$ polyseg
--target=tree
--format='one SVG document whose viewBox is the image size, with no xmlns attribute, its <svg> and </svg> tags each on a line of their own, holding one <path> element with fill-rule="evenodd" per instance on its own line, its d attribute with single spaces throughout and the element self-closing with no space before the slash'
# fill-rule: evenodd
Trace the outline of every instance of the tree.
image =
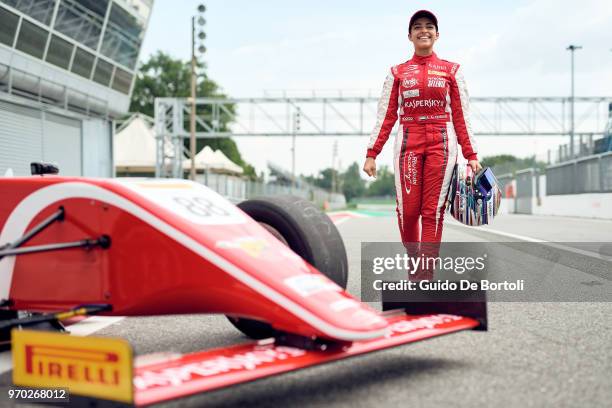
<svg viewBox="0 0 612 408">
<path fill-rule="evenodd" d="M 191 93 L 191 66 L 190 61 L 181 61 L 159 51 L 145 62 L 141 66 L 135 83 L 130 106 L 130 112 L 139 112 L 154 117 L 154 101 L 156 97 L 189 97 Z M 231 160 L 242 167 L 247 177 L 256 178 L 256 174 L 254 168 L 243 160 L 235 142 L 230 138 L 215 138 L 211 139 L 197 139 L 196 150 L 200 151 L 206 144 L 215 149 L 219 149 Z M 227 96 L 221 92 L 220 86 L 209 78 L 199 77 L 197 83 L 197 96 L 202 97 L 215 97 L 226 98 Z M 235 113 L 235 107 L 231 104 L 227 106 L 229 113 L 221 111 L 219 118 L 219 130 L 223 132 L 229 131 L 229 125 L 232 121 Z M 210 106 L 202 106 L 197 109 L 197 117 L 203 117 L 206 124 L 211 125 L 212 114 Z M 189 129 L 189 115 L 185 115 L 184 129 Z M 196 130 L 200 132 L 204 128 L 197 123 Z M 185 142 L 185 148 L 189 146 L 188 138 Z M 198 63 L 198 68 L 204 67 L 203 63 Z"/>
<path fill-rule="evenodd" d="M 389 170 L 387 166 L 383 166 L 380 170 L 377 171 L 377 177 L 375 181 L 370 184 L 365 195 L 370 196 L 394 196 L 396 193 L 395 189 L 395 185 L 394 174 Z"/>
<path fill-rule="evenodd" d="M 353 198 L 360 197 L 364 195 L 366 190 L 365 185 L 365 181 L 361 178 L 360 173 L 360 167 L 358 163 L 354 161 L 340 177 L 342 187 L 342 191 L 345 196 L 347 201 L 351 201 Z"/>
<path fill-rule="evenodd" d="M 332 179 L 334 172 L 336 176 L 336 180 L 338 180 L 338 171 L 331 168 L 326 168 L 318 172 L 318 177 L 310 176 L 305 177 L 306 180 L 311 183 L 320 188 L 327 190 L 331 190 L 332 186 Z"/>
<path fill-rule="evenodd" d="M 536 161 L 535 156 L 524 158 L 518 158 L 512 155 L 503 155 L 487 156 L 482 159 L 481 163 L 483 167 L 491 167 L 496 175 L 499 175 L 509 173 L 514 173 L 517 171 L 529 168 L 537 168 L 543 171 L 546 167 L 546 163 L 541 161 Z"/>
<path fill-rule="evenodd" d="M 340 173 L 336 170 L 331 168 L 326 168 L 320 171 L 316 177 L 312 175 L 308 176 L 301 176 L 304 180 L 313 185 L 326 190 L 331 191 L 332 187 L 332 177 L 335 173 L 336 179 L 336 191 L 343 193 L 348 201 L 354 198 L 364 196 L 366 191 L 365 182 L 360 176 L 360 168 L 357 162 L 352 163 L 344 173 Z"/>
</svg>

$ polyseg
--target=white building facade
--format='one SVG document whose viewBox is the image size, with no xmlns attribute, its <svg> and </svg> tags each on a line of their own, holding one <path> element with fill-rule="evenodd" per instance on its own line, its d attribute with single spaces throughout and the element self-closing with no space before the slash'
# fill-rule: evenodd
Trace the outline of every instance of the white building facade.
<svg viewBox="0 0 612 408">
<path fill-rule="evenodd" d="M 127 113 L 139 54 L 154 0 L 0 0 L 0 177 L 10 168 L 15 176 L 29 175 L 29 164 L 32 160 L 58 163 L 61 175 L 74 176 L 109 177 L 113 175 L 113 120 Z"/>
</svg>

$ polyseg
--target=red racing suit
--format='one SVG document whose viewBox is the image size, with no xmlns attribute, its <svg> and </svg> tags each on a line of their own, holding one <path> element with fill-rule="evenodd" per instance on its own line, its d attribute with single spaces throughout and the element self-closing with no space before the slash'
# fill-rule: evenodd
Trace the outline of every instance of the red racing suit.
<svg viewBox="0 0 612 408">
<path fill-rule="evenodd" d="M 477 159 L 477 151 L 470 123 L 468 93 L 462 71 L 458 64 L 439 59 L 435 54 L 425 57 L 414 55 L 409 61 L 393 67 L 386 79 L 378 106 L 377 121 L 368 145 L 367 157 L 377 158 L 389 136 L 399 116 L 400 126 L 395 139 L 394 166 L 398 221 L 402 241 L 407 248 L 409 243 L 426 242 L 440 243 L 446 198 L 453 170 L 457 157 L 457 140 L 461 147 L 463 156 L 469 160 Z"/>
</svg>

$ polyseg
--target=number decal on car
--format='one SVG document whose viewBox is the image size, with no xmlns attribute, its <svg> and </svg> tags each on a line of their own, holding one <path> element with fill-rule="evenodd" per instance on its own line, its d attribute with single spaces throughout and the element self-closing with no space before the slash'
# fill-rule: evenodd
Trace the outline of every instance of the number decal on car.
<svg viewBox="0 0 612 408">
<path fill-rule="evenodd" d="M 121 180 L 120 183 L 147 199 L 181 217 L 198 224 L 233 224 L 244 223 L 247 219 L 237 207 L 215 192 L 204 185 L 184 180 Z"/>
<path fill-rule="evenodd" d="M 223 208 L 216 205 L 210 200 L 204 197 L 199 197 L 173 197 L 174 201 L 183 206 L 190 212 L 197 216 L 207 217 L 216 215 L 221 216 L 228 216 L 229 212 Z"/>
</svg>

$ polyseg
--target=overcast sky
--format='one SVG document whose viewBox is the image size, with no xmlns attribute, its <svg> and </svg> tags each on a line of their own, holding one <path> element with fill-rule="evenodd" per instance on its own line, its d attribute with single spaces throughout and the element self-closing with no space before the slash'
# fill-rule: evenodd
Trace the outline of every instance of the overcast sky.
<svg viewBox="0 0 612 408">
<path fill-rule="evenodd" d="M 576 53 L 576 96 L 612 96 L 612 0 L 548 0 L 480 1 L 473 0 L 424 2 L 389 0 L 372 1 L 346 0 L 261 0 L 207 1 L 206 21 L 208 75 L 222 86 L 227 94 L 234 97 L 263 96 L 263 90 L 347 90 L 355 92 L 378 94 L 389 67 L 410 58 L 413 49 L 407 38 L 407 24 L 412 12 L 422 8 L 431 9 L 439 18 L 440 39 L 434 48 L 440 57 L 463 64 L 471 96 L 568 96 L 570 91 L 570 60 L 566 45 L 575 44 L 585 47 Z M 178 58 L 190 58 L 190 18 L 199 2 L 190 0 L 156 0 L 143 48 L 141 60 L 160 50 Z M 290 138 L 236 138 L 243 157 L 262 171 L 268 159 L 287 168 L 291 167 Z M 536 154 L 540 158 L 545 158 L 547 148 L 554 147 L 566 139 L 552 138 L 507 138 L 481 137 L 478 141 L 482 155 L 508 153 L 523 156 Z M 298 138 L 296 166 L 299 173 L 311 174 L 331 164 L 333 138 Z M 354 161 L 362 163 L 368 138 L 338 138 L 341 163 L 344 168 Z M 380 164 L 391 164 L 392 145 L 389 141 L 379 160 Z M 375 125 L 373 116 L 368 127 Z M 606 126 L 602 117 L 600 128 Z"/>
</svg>

